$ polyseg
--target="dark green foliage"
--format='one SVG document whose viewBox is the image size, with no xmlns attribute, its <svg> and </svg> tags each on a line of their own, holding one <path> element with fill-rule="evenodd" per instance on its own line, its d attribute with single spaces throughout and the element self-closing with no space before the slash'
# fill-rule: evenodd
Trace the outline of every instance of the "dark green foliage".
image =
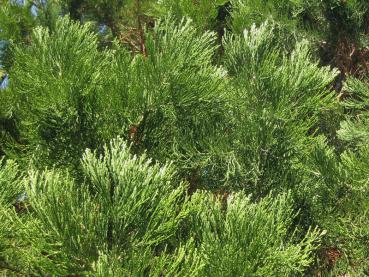
<svg viewBox="0 0 369 277">
<path fill-rule="evenodd" d="M 15 200 L 22 191 L 22 187 L 20 179 L 21 175 L 18 170 L 18 166 L 13 161 L 9 161 L 5 162 L 2 158 L 0 161 L 1 170 L 0 173 L 0 202 L 2 206 L 8 206 L 15 203 Z"/>
<path fill-rule="evenodd" d="M 306 178 L 304 182 L 304 186 L 299 198 L 304 200 L 309 206 L 310 220 L 327 230 L 326 244 L 328 249 L 337 249 L 340 257 L 344 259 L 341 266 L 336 269 L 338 275 L 348 271 L 354 274 L 363 274 L 368 268 L 368 260 L 369 254 L 367 246 L 369 242 L 368 229 L 366 222 L 368 221 L 368 203 L 367 196 L 369 192 L 367 183 L 369 170 L 368 169 L 368 147 L 363 147 L 359 154 L 352 151 L 346 151 L 338 157 L 331 148 L 327 146 L 325 141 L 323 140 L 317 144 L 306 163 Z"/>
<path fill-rule="evenodd" d="M 206 0 L 202 1 L 184 0 L 177 1 L 173 0 L 163 0 L 159 2 L 154 6 L 155 10 L 155 14 L 164 15 L 169 12 L 179 18 L 185 17 L 189 17 L 193 20 L 195 25 L 202 29 L 212 29 L 217 25 L 216 21 L 218 17 L 220 7 L 224 6 L 229 1 L 225 0 Z"/>
<path fill-rule="evenodd" d="M 347 83 L 347 89 L 352 93 L 352 97 L 343 104 L 352 111 L 352 116 L 347 116 L 346 120 L 341 123 L 341 128 L 338 132 L 338 137 L 344 141 L 347 149 L 338 156 L 323 138 L 318 142 L 310 153 L 306 155 L 308 161 L 305 162 L 307 173 L 306 184 L 301 196 L 309 203 L 311 219 L 328 231 L 327 244 L 331 247 L 339 249 L 341 255 L 345 255 L 345 260 L 336 268 L 336 274 L 341 274 L 348 271 L 355 275 L 362 276 L 369 268 L 368 260 L 369 256 L 368 247 L 369 230 L 367 226 L 369 206 L 368 200 L 369 190 L 368 182 L 369 174 L 368 160 L 369 150 L 367 141 L 368 129 L 363 124 L 367 119 L 366 103 L 368 95 L 368 83 L 351 78 Z"/>
<path fill-rule="evenodd" d="M 341 128 L 338 132 L 339 137 L 343 140 L 351 144 L 351 146 L 355 146 L 359 147 L 364 145 L 364 147 L 368 143 L 367 139 L 369 135 L 368 125 L 369 115 L 369 78 L 365 78 L 367 79 L 362 81 L 354 78 L 350 78 L 346 84 L 346 90 L 350 93 L 350 97 L 343 104 L 348 110 L 349 108 L 350 113 L 346 120 L 341 123 Z"/>
<path fill-rule="evenodd" d="M 283 25 L 283 27 L 292 28 L 298 23 L 298 15 L 302 12 L 303 8 L 302 1 L 297 1 L 285 0 L 281 1 L 265 0 L 260 1 L 256 0 L 231 0 L 232 6 L 232 23 L 231 21 L 232 30 L 236 33 L 242 33 L 244 29 L 249 28 L 253 24 L 259 25 L 268 19 L 272 20 L 273 19 L 277 20 L 279 24 Z"/>
</svg>

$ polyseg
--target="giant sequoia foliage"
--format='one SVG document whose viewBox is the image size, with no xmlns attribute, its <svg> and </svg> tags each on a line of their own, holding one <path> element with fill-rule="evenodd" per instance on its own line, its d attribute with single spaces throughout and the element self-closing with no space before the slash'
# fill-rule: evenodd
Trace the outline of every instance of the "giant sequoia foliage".
<svg viewBox="0 0 369 277">
<path fill-rule="evenodd" d="M 1 77 L 7 80 L 0 88 L 0 272 L 6 275 L 57 276 L 345 276 L 366 276 L 369 272 L 369 158 L 369 100 L 367 26 L 368 6 L 366 1 L 263 1 L 241 0 L 171 1 L 131 0 L 127 1 L 42 0 L 38 1 L 0 1 Z"/>
<path fill-rule="evenodd" d="M 308 232 L 304 238 L 296 240 L 290 227 L 294 216 L 290 195 L 284 194 L 274 200 L 269 197 L 256 204 L 251 203 L 249 198 L 242 193 L 233 194 L 227 201 L 225 210 L 222 202 L 213 198 L 210 193 L 198 192 L 190 198 L 185 194 L 186 184 L 178 181 L 173 165 L 167 164 L 162 167 L 146 159 L 146 155 L 132 156 L 129 148 L 122 139 L 115 139 L 106 147 L 102 156 L 87 150 L 82 159 L 84 181 L 80 184 L 66 173 L 56 170 L 39 172 L 33 171 L 21 179 L 16 166 L 10 162 L 1 168 L 1 181 L 5 188 L 1 199 L 0 264 L 3 268 L 19 273 L 71 275 L 78 274 L 120 276 L 163 276 L 219 276 L 281 274 L 301 272 L 309 263 L 320 234 L 316 231 Z M 15 195 L 23 189 L 27 192 L 27 206 L 17 213 L 11 205 Z M 11 233 L 15 227 L 17 232 Z"/>
</svg>

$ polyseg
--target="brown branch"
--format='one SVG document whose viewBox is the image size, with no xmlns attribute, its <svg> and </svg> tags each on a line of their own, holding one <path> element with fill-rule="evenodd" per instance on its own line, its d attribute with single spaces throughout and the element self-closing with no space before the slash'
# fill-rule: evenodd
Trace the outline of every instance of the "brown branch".
<svg viewBox="0 0 369 277">
<path fill-rule="evenodd" d="M 143 57 L 147 57 L 147 54 L 145 44 L 144 33 L 141 20 L 141 4 L 140 0 L 136 0 L 136 4 L 137 22 L 137 26 L 139 34 L 140 42 L 140 47 L 141 53 L 145 56 Z"/>
</svg>

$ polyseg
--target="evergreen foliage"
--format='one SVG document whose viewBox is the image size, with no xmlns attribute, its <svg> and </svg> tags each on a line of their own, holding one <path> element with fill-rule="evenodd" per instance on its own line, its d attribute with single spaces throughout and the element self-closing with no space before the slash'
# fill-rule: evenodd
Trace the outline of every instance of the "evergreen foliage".
<svg viewBox="0 0 369 277">
<path fill-rule="evenodd" d="M 296 239 L 291 225 L 294 215 L 290 194 L 283 194 L 272 200 L 268 196 L 255 205 L 243 192 L 230 195 L 224 208 L 221 202 L 213 200 L 213 196 L 206 193 L 198 193 L 192 197 L 192 205 L 196 205 L 195 212 L 192 216 L 191 224 L 195 229 L 195 235 L 201 242 L 202 254 L 207 262 L 200 276 L 288 276 L 302 272 L 311 262 L 310 252 L 316 248 L 316 243 L 320 235 L 316 230 L 308 232 L 304 238 L 297 244 L 290 243 Z"/>
<path fill-rule="evenodd" d="M 212 29 L 216 27 L 216 20 L 219 14 L 219 8 L 225 5 L 229 1 L 225 0 L 208 0 L 202 1 L 182 0 L 178 1 L 172 0 L 160 0 L 154 7 L 156 13 L 160 15 L 164 15 L 170 12 L 176 16 L 180 18 L 184 17 L 188 17 L 192 19 L 197 26 L 202 29 Z"/>
<path fill-rule="evenodd" d="M 19 44 L 30 44 L 32 29 L 36 26 L 42 25 L 46 27 L 53 28 L 55 23 L 56 18 L 60 12 L 60 9 L 56 1 L 32 0 L 16 1 L 0 0 L 0 27 L 1 25 L 0 39 L 3 44 L 2 49 L 3 47 L 0 57 L 1 65 L 8 70 L 11 66 L 13 61 L 13 55 L 12 48 Z"/>
<path fill-rule="evenodd" d="M 0 79 L 0 126 L 0 272 L 6 276 L 349 276 L 367 276 L 369 272 L 369 142 L 368 16 L 369 8 L 366 0 L 289 1 L 218 0 L 194 1 L 150 0 L 104 1 L 66 0 L 0 1 Z"/>
<path fill-rule="evenodd" d="M 292 27 L 297 24 L 298 16 L 303 9 L 302 5 L 302 1 L 286 0 L 281 1 L 265 0 L 260 1 L 254 0 L 231 0 L 232 6 L 232 30 L 236 33 L 242 33 L 245 28 L 247 28 L 253 24 L 259 24 L 263 23 L 266 19 L 273 19 L 277 20 L 280 24 L 286 27 Z"/>
<path fill-rule="evenodd" d="M 102 72 L 106 62 L 97 49 L 97 36 L 90 34 L 88 24 L 81 27 L 67 19 L 57 21 L 55 31 L 51 33 L 45 28 L 36 28 L 32 35 L 32 45 L 28 47 L 18 47 L 14 50 L 15 61 L 10 73 L 12 77 L 10 89 L 13 93 L 16 112 L 20 121 L 19 128 L 24 135 L 23 137 L 28 143 L 29 153 L 37 156 L 37 163 L 64 165 L 78 162 L 78 158 L 84 149 L 90 147 L 94 148 L 99 141 L 99 133 L 97 129 L 99 122 L 98 112 L 99 96 L 102 90 L 103 80 Z"/>
<path fill-rule="evenodd" d="M 185 195 L 185 183 L 177 183 L 174 167 L 170 163 L 161 167 L 147 159 L 145 154 L 139 157 L 130 155 L 130 149 L 121 138 L 104 147 L 104 154 L 99 156 L 87 149 L 82 160 L 85 180 L 81 185 L 64 173 L 55 170 L 31 173 L 23 179 L 27 197 L 24 213 L 16 214 L 12 206 L 2 206 L 0 214 L 5 224 L 1 230 L 1 253 L 4 267 L 18 273 L 59 274 L 63 275 L 78 274 L 97 275 L 101 274 L 141 276 L 147 274 L 154 276 L 166 275 L 231 276 L 238 274 L 244 276 L 262 276 L 266 273 L 286 273 L 301 272 L 309 263 L 319 235 L 316 231 L 309 232 L 301 242 L 294 244 L 294 237 L 287 238 L 294 217 L 290 197 L 282 194 L 276 201 L 268 197 L 255 205 L 242 193 L 232 195 L 224 212 L 220 200 L 213 200 L 209 193 L 196 193 L 191 200 Z M 0 170 L 2 183 L 15 184 L 19 181 L 17 167 L 11 163 Z M 241 258 L 244 262 L 229 268 L 229 262 L 239 257 L 239 242 L 244 244 Z M 18 230 L 15 234 L 9 233 L 16 225 Z M 259 259 L 263 260 L 266 265 L 259 267 Z M 18 186 L 10 186 L 14 190 Z"/>
<path fill-rule="evenodd" d="M 337 79 L 336 90 L 341 90 L 341 82 L 347 74 L 359 76 L 361 77 L 367 73 L 368 47 L 368 38 L 369 6 L 368 1 L 362 0 L 352 0 L 348 1 L 334 0 L 321 1 L 299 0 L 288 0 L 284 1 L 264 0 L 260 1 L 248 0 L 235 0 L 230 2 L 232 3 L 232 19 L 229 25 L 235 33 L 242 33 L 244 29 L 249 27 L 254 23 L 259 25 L 266 20 L 273 20 L 278 26 L 277 30 L 281 37 L 296 37 L 309 38 L 315 45 L 315 53 L 320 56 L 323 64 L 330 64 L 340 69 L 341 73 L 341 78 Z"/>
<path fill-rule="evenodd" d="M 354 145 L 366 145 L 369 132 L 367 127 L 369 116 L 368 112 L 369 96 L 369 79 L 362 81 L 354 78 L 350 78 L 346 84 L 346 90 L 352 95 L 348 100 L 344 102 L 344 106 L 351 110 L 351 114 L 346 120 L 341 123 L 341 128 L 338 132 L 339 137 L 343 140 Z M 353 118 L 357 118 L 354 121 Z"/>
<path fill-rule="evenodd" d="M 341 122 L 341 128 L 337 132 L 339 138 L 346 144 L 346 150 L 342 153 L 336 154 L 323 137 L 315 147 L 311 155 L 307 155 L 309 161 L 305 162 L 308 175 L 303 193 L 310 209 L 311 217 L 319 226 L 323 226 L 328 232 L 327 240 L 336 247 L 335 251 L 338 256 L 345 255 L 346 262 L 339 263 L 333 274 L 343 274 L 348 271 L 355 276 L 366 276 L 368 269 L 368 230 L 366 222 L 368 221 L 368 176 L 369 170 L 368 165 L 368 145 L 365 139 L 365 129 L 362 124 L 367 118 L 366 107 L 368 82 L 352 78 L 347 82 L 346 87 L 353 95 L 342 103 L 351 111 L 352 115 L 347 115 L 347 119 Z M 355 263 L 355 266 L 349 267 L 346 263 Z"/>
<path fill-rule="evenodd" d="M 274 35 L 273 25 L 265 23 L 258 28 L 254 25 L 250 30 L 239 36 L 226 36 L 225 43 L 225 64 L 232 77 L 232 83 L 235 93 L 235 110 L 233 116 L 235 120 L 235 138 L 234 143 L 231 147 L 236 150 L 238 162 L 245 171 L 241 174 L 240 185 L 248 187 L 248 191 L 258 196 L 262 195 L 273 189 L 286 189 L 282 186 L 296 187 L 300 181 L 301 172 L 298 170 L 300 161 L 304 157 L 306 146 L 313 144 L 314 138 L 314 128 L 319 120 L 319 115 L 322 109 L 328 109 L 334 100 L 327 87 L 334 79 L 337 72 L 328 68 L 319 67 L 317 63 L 311 61 L 308 45 L 304 42 L 298 43 L 292 53 L 287 55 L 280 50 L 273 41 Z"/>
</svg>

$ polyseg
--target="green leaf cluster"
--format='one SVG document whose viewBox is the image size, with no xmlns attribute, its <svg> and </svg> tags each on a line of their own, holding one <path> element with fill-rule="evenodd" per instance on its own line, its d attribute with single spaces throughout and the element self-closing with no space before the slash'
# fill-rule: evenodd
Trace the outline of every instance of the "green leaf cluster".
<svg viewBox="0 0 369 277">
<path fill-rule="evenodd" d="M 49 276 L 315 276 L 364 276 L 368 274 L 369 150 L 369 98 L 365 36 L 368 7 L 365 1 L 312 1 L 308 0 L 268 1 L 235 0 L 229 1 L 140 1 L 110 1 L 47 1 L 1 2 L 0 15 L 2 52 L 1 75 L 9 77 L 9 86 L 0 91 L 0 272 L 11 275 Z"/>
<path fill-rule="evenodd" d="M 267 197 L 259 203 L 252 203 L 244 193 L 238 193 L 230 196 L 225 204 L 205 192 L 197 192 L 190 198 L 185 194 L 186 184 L 178 181 L 173 165 L 169 164 L 162 166 L 147 159 L 146 155 L 137 156 L 130 154 L 130 149 L 122 139 L 115 139 L 105 146 L 103 156 L 87 149 L 82 158 L 84 180 L 81 184 L 64 172 L 57 170 L 32 171 L 22 179 L 14 163 L 8 163 L 0 169 L 1 182 L 13 190 L 21 188 L 25 189 L 27 197 L 22 200 L 23 210 L 17 213 L 12 205 L 10 190 L 2 197 L 0 235 L 1 266 L 9 272 L 24 274 L 43 274 L 105 276 L 127 275 L 140 276 L 170 276 L 174 275 L 187 276 L 262 276 L 281 273 L 286 274 L 301 272 L 310 264 L 311 254 L 320 238 L 319 231 L 310 231 L 302 240 L 290 235 L 293 212 L 290 194 L 280 195 L 277 200 Z M 244 262 L 235 263 L 239 258 Z M 11 232 L 16 227 L 18 232 Z M 263 265 L 258 264 L 262 259 Z"/>
</svg>

